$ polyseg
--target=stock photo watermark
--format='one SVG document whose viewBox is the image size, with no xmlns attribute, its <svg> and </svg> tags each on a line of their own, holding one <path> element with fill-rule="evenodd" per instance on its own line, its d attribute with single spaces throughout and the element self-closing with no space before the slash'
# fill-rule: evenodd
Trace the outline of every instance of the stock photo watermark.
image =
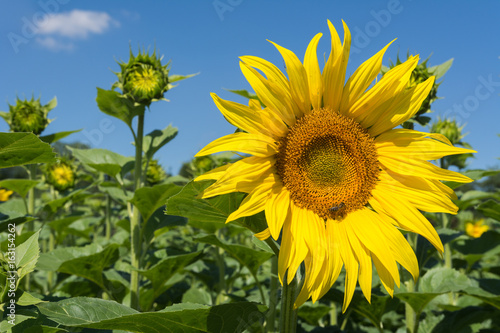
<svg viewBox="0 0 500 333">
<path fill-rule="evenodd" d="M 224 21 L 224 17 L 225 13 L 230 12 L 231 12 L 244 1 L 242 0 L 214 0 L 212 3 L 214 9 L 218 16 L 220 20 L 220 21 Z"/>
<path fill-rule="evenodd" d="M 8 267 L 7 276 L 7 285 L 6 289 L 7 297 L 8 298 L 6 308 L 5 315 L 9 324 L 14 325 L 16 316 L 16 291 L 17 281 L 16 258 L 16 247 L 15 243 L 16 235 L 16 225 L 13 223 L 9 223 L 7 228 L 8 232 L 7 246 L 7 250 L 5 254 L 5 259 L 6 257 Z"/>
<path fill-rule="evenodd" d="M 107 118 L 104 118 L 100 120 L 98 128 L 96 128 L 89 130 L 84 129 L 80 132 L 84 135 L 87 140 L 82 143 L 93 145 L 95 147 L 101 145 L 104 139 L 105 135 L 110 134 L 114 131 L 116 127 L 111 120 Z"/>
<path fill-rule="evenodd" d="M 21 44 L 27 44 L 31 40 L 36 37 L 42 23 L 46 20 L 49 15 L 53 14 L 58 13 L 60 9 L 60 5 L 64 5 L 69 4 L 70 0 L 41 0 L 37 2 L 41 10 L 32 15 L 31 21 L 28 17 L 24 16 L 21 19 L 22 25 L 20 31 L 20 33 L 10 32 L 6 35 L 15 53 L 19 53 Z"/>
<path fill-rule="evenodd" d="M 476 86 L 473 94 L 467 96 L 463 99 L 461 103 L 457 103 L 453 104 L 452 108 L 448 108 L 444 113 L 444 119 L 453 114 L 458 121 L 462 121 L 469 118 L 472 112 L 476 111 L 480 106 L 481 101 L 485 101 L 494 95 L 500 91 L 500 79 L 496 81 L 493 80 L 494 77 L 492 73 L 486 76 L 486 77 L 481 75 L 476 79 L 480 82 Z M 500 76 L 497 76 L 498 79 Z"/>
</svg>

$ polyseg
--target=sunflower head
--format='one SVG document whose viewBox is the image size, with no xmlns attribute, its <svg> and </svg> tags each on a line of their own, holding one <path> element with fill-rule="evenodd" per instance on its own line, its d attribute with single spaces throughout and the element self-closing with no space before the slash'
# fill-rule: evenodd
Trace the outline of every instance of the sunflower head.
<svg viewBox="0 0 500 333">
<path fill-rule="evenodd" d="M 471 237 L 475 238 L 479 238 L 485 232 L 489 230 L 489 226 L 484 224 L 484 219 L 481 219 L 475 222 L 467 222 L 465 228 L 466 233 Z"/>
<path fill-rule="evenodd" d="M 311 297 L 314 303 L 330 289 L 344 266 L 346 274 L 343 312 L 351 301 L 358 281 L 364 295 L 370 302 L 372 285 L 372 266 L 378 271 L 382 284 L 391 296 L 400 280 L 398 262 L 417 279 L 419 271 L 416 256 L 399 229 L 417 233 L 425 237 L 438 251 L 443 252 L 443 245 L 437 233 L 420 211 L 456 213 L 455 194 L 440 181 L 471 182 L 469 178 L 452 171 L 441 169 L 429 162 L 447 155 L 474 152 L 467 149 L 454 147 L 444 135 L 421 132 L 398 127 L 416 115 L 434 86 L 435 77 L 418 76 L 418 56 L 412 56 L 390 69 L 379 79 L 383 56 L 390 43 L 364 63 L 346 80 L 346 72 L 350 49 L 351 35 L 345 23 L 343 44 L 333 26 L 329 21 L 332 45 L 330 55 L 322 70 L 319 65 L 317 47 L 322 34 L 315 35 L 306 50 L 303 62 L 291 51 L 274 43 L 284 60 L 287 75 L 269 61 L 253 56 L 241 57 L 240 68 L 259 99 L 252 99 L 248 106 L 223 99 L 212 93 L 212 98 L 224 117 L 240 130 L 211 142 L 197 154 L 197 158 L 224 151 L 245 153 L 242 159 L 224 164 L 198 177 L 194 181 L 215 180 L 213 184 L 203 191 L 202 197 L 207 198 L 234 192 L 248 193 L 236 210 L 230 214 L 226 223 L 264 211 L 268 228 L 257 233 L 260 238 L 271 237 L 280 242 L 278 273 L 281 283 L 293 281 L 300 266 L 306 267 L 302 290 L 294 303 L 298 307 Z"/>
<path fill-rule="evenodd" d="M 128 96 L 136 103 L 148 106 L 154 101 L 164 99 L 163 95 L 169 88 L 169 80 L 168 75 L 169 71 L 168 64 L 164 65 L 161 64 L 162 57 L 157 56 L 155 49 L 152 54 L 140 49 L 136 57 L 130 49 L 130 58 L 128 62 L 119 62 L 122 71 L 116 74 L 119 80 L 113 86 L 121 89 L 124 95 Z"/>
<path fill-rule="evenodd" d="M 157 184 L 161 182 L 166 179 L 167 175 L 163 168 L 162 167 L 158 162 L 159 161 L 152 159 L 149 163 L 146 173 L 146 180 L 148 184 L 153 185 Z"/>
<path fill-rule="evenodd" d="M 9 200 L 10 197 L 13 193 L 13 191 L 0 188 L 0 202 L 3 202 Z"/>
<path fill-rule="evenodd" d="M 73 187 L 75 182 L 75 171 L 71 163 L 64 160 L 61 160 L 53 164 L 48 165 L 46 168 L 46 178 L 48 183 L 52 185 L 55 189 L 59 191 L 63 191 Z"/>
<path fill-rule="evenodd" d="M 57 100 L 55 98 L 45 105 L 41 105 L 40 98 L 35 100 L 32 96 L 31 100 L 22 100 L 17 97 L 15 105 L 9 105 L 9 113 L 3 112 L 0 114 L 6 121 L 9 125 L 12 132 L 32 132 L 39 136 L 51 121 L 48 117 L 48 112 L 52 110 L 57 104 Z"/>
</svg>

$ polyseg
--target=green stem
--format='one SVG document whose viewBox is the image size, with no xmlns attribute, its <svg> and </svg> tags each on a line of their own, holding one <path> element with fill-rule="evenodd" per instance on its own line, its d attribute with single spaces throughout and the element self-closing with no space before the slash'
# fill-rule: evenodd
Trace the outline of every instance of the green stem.
<svg viewBox="0 0 500 333">
<path fill-rule="evenodd" d="M 35 210 L 35 188 L 33 187 L 29 190 L 28 195 L 28 215 L 33 216 L 34 216 Z M 29 170 L 29 180 L 36 180 L 37 165 L 35 164 L 31 164 L 28 166 Z M 31 221 L 27 223 L 27 230 L 29 231 L 33 231 L 34 229 L 34 221 Z"/>
<path fill-rule="evenodd" d="M 347 311 L 342 322 L 342 324 L 340 328 L 341 331 L 344 331 L 347 325 L 348 321 L 349 318 L 352 312 L 353 307 L 349 307 L 347 310 Z"/>
<path fill-rule="evenodd" d="M 294 303 L 297 295 L 297 278 L 294 278 L 289 284 L 287 281 L 286 275 L 283 282 L 282 297 L 280 319 L 280 333 L 295 333 L 297 324 L 297 311 L 294 307 Z"/>
<path fill-rule="evenodd" d="M 142 247 L 140 233 L 141 228 L 140 213 L 137 207 L 134 205 L 131 220 L 130 218 L 131 246 L 131 261 L 132 269 L 130 279 L 131 307 L 135 309 L 139 309 L 139 275 L 138 270 L 140 269 L 141 245 Z M 135 143 L 136 151 L 135 158 L 134 181 L 134 192 L 141 187 L 142 167 L 142 153 L 144 124 L 144 114 L 138 116 L 138 128 Z"/>
<path fill-rule="evenodd" d="M 406 326 L 407 332 L 412 333 L 416 333 L 418 323 L 417 316 L 414 310 L 409 303 L 405 303 L 405 312 Z M 416 291 L 416 286 L 412 276 L 411 275 L 405 283 L 408 293 L 412 293 Z M 412 249 L 416 250 L 416 234 L 408 234 L 408 242 L 412 248 Z"/>
<path fill-rule="evenodd" d="M 106 207 L 105 226 L 106 230 L 105 231 L 105 239 L 109 241 L 109 240 L 111 236 L 111 199 L 109 194 L 107 194 L 106 197 L 107 202 L 106 203 Z"/>
<path fill-rule="evenodd" d="M 334 326 L 338 325 L 337 314 L 337 310 L 335 302 L 330 302 L 330 312 L 329 310 L 330 318 L 330 326 Z"/>
<path fill-rule="evenodd" d="M 271 259 L 271 272 L 270 285 L 269 308 L 266 330 L 268 332 L 275 332 L 276 312 L 277 305 L 278 301 L 277 297 L 279 284 L 278 281 L 278 256 L 273 256 Z"/>
</svg>

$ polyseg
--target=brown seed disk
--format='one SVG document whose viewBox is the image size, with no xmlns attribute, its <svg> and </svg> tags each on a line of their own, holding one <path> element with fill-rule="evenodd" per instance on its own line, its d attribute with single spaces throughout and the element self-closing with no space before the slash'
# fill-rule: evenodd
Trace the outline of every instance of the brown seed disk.
<svg viewBox="0 0 500 333">
<path fill-rule="evenodd" d="M 321 108 L 313 111 L 299 119 L 284 138 L 279 142 L 279 151 L 276 157 L 276 165 L 278 173 L 296 205 L 302 208 L 309 209 L 325 219 L 341 219 L 351 212 L 362 208 L 366 205 L 378 178 L 380 172 L 374 140 L 361 125 L 350 118 L 328 109 Z"/>
</svg>

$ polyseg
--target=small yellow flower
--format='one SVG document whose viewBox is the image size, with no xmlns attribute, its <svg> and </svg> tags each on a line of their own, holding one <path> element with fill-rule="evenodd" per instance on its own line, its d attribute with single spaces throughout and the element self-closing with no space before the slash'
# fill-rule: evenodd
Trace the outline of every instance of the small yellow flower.
<svg viewBox="0 0 500 333">
<path fill-rule="evenodd" d="M 13 191 L 8 190 L 4 189 L 0 189 L 0 202 L 7 201 L 13 193 Z"/>
<path fill-rule="evenodd" d="M 73 169 L 69 163 L 62 161 L 54 164 L 48 167 L 47 178 L 47 182 L 52 185 L 59 191 L 63 191 L 69 188 L 74 186 L 75 178 L 75 173 Z"/>
<path fill-rule="evenodd" d="M 474 223 L 470 222 L 466 223 L 466 229 L 465 227 L 466 232 L 470 237 L 477 238 L 481 237 L 481 235 L 485 232 L 489 230 L 489 226 L 483 224 L 485 219 L 481 219 Z"/>
</svg>

